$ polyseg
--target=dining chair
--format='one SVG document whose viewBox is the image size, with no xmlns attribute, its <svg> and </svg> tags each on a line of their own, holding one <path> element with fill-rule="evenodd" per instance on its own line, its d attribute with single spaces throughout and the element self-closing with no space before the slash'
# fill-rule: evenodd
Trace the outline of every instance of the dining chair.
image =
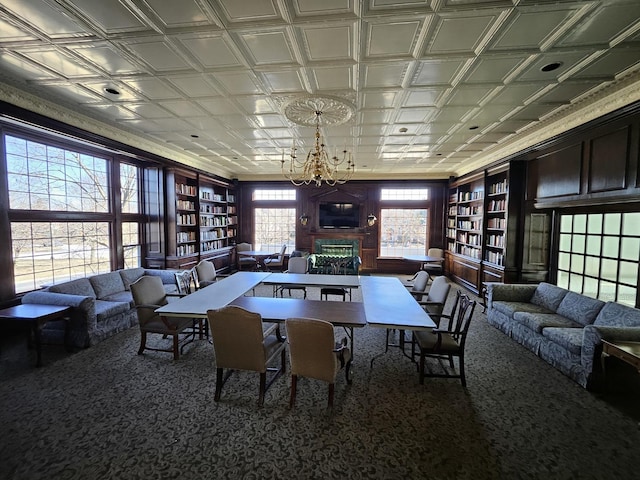
<svg viewBox="0 0 640 480">
<path fill-rule="evenodd" d="M 331 323 L 323 320 L 308 318 L 289 318 L 285 320 L 286 334 L 289 346 L 291 369 L 291 378 L 290 407 L 294 408 L 297 391 L 298 377 L 308 377 L 329 383 L 328 406 L 332 408 L 334 398 L 335 382 L 338 372 L 344 367 L 347 383 L 351 384 L 350 370 L 352 359 L 351 351 L 347 347 L 347 341 L 346 336 L 341 342 L 335 343 L 334 328 Z"/>
<path fill-rule="evenodd" d="M 467 295 L 458 290 L 456 301 L 457 310 L 453 311 L 446 328 L 437 328 L 430 331 L 414 331 L 412 337 L 412 359 L 418 354 L 420 359 L 418 367 L 420 384 L 424 384 L 424 377 L 460 378 L 463 387 L 466 387 L 464 360 L 464 353 L 467 336 L 475 307 L 477 301 L 471 301 Z M 442 373 L 425 372 L 425 358 L 433 358 L 437 359 L 442 369 Z M 457 374 L 454 365 L 454 357 L 458 358 L 459 367 Z M 449 363 L 449 370 L 441 362 L 446 359 Z"/>
<path fill-rule="evenodd" d="M 423 294 L 418 302 L 425 310 L 433 320 L 437 323 L 442 315 L 451 287 L 451 285 L 445 276 L 439 276 L 434 278 L 431 286 L 427 293 L 425 300 Z"/>
<path fill-rule="evenodd" d="M 341 274 L 346 275 L 352 272 L 357 275 L 359 273 L 360 257 L 356 256 L 357 257 L 349 257 L 339 258 L 331 262 L 330 266 L 332 274 Z M 351 302 L 352 296 L 352 292 L 350 288 L 336 287 L 323 287 L 320 291 L 320 299 L 328 300 L 328 295 L 339 296 L 345 301 L 347 294 Z"/>
<path fill-rule="evenodd" d="M 437 258 L 440 260 L 429 262 L 425 262 L 422 269 L 426 271 L 432 276 L 442 275 L 443 271 L 444 255 L 443 249 L 439 248 L 429 248 L 427 252 L 427 256 Z"/>
<path fill-rule="evenodd" d="M 197 289 L 201 289 L 218 281 L 218 280 L 229 276 L 228 274 L 222 274 L 218 273 L 212 261 L 206 260 L 201 260 L 194 268 L 194 279 Z"/>
<path fill-rule="evenodd" d="M 214 399 L 217 403 L 220 399 L 222 388 L 234 370 L 254 371 L 260 373 L 260 379 L 258 405 L 263 406 L 265 393 L 269 387 L 286 369 L 286 341 L 280 334 L 278 324 L 272 324 L 264 329 L 261 315 L 236 306 L 229 305 L 218 310 L 208 310 L 207 316 L 213 340 L 216 366 L 216 382 Z M 280 356 L 280 367 L 272 368 L 267 366 L 276 360 Z M 267 382 L 267 371 L 273 372 L 271 379 Z M 227 369 L 226 375 L 223 369 Z"/>
<path fill-rule="evenodd" d="M 258 267 L 258 262 L 256 257 L 237 254 L 237 266 L 239 270 L 256 270 Z M 245 242 L 241 242 L 236 245 L 236 252 L 250 251 L 254 250 L 252 244 Z"/>
<path fill-rule="evenodd" d="M 300 274 L 304 274 L 308 273 L 308 259 L 305 257 L 290 257 L 288 263 L 288 267 L 285 273 Z M 291 290 L 298 290 L 303 292 L 303 298 L 306 299 L 307 297 L 307 293 L 306 286 L 302 285 L 289 285 L 285 286 L 281 286 L 278 290 L 282 298 L 284 290 L 288 291 L 290 298 L 291 296 Z"/>
<path fill-rule="evenodd" d="M 408 286 L 411 287 L 409 291 L 411 294 L 417 301 L 421 301 L 423 297 L 426 293 L 429 280 L 430 276 L 426 271 L 420 271 L 416 273 L 416 274 L 412 284 Z"/>
<path fill-rule="evenodd" d="M 136 310 L 141 335 L 140 346 L 138 351 L 139 355 L 148 350 L 167 352 L 173 352 L 174 360 L 178 360 L 183 347 L 195 338 L 197 332 L 202 339 L 203 333 L 203 323 L 201 319 L 169 317 L 162 316 L 154 312 L 156 309 L 168 303 L 168 296 L 165 291 L 160 277 L 144 275 L 130 285 L 131 292 Z M 150 347 L 146 345 L 149 332 L 172 337 L 172 348 L 167 349 Z M 181 346 L 180 335 L 184 336 Z"/>
<path fill-rule="evenodd" d="M 265 267 L 268 271 L 272 271 L 277 270 L 281 271 L 284 269 L 284 265 L 285 253 L 287 247 L 285 243 L 281 248 L 280 252 L 264 259 L 263 263 Z"/>
<path fill-rule="evenodd" d="M 179 295 L 187 295 L 191 293 L 195 288 L 196 283 L 194 281 L 194 273 L 193 269 L 188 269 L 184 270 L 180 270 L 174 273 Z"/>
</svg>

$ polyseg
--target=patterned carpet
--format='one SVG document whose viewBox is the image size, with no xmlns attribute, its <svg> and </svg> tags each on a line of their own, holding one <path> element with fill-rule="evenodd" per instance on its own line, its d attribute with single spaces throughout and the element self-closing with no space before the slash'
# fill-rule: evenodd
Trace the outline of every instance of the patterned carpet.
<svg viewBox="0 0 640 480">
<path fill-rule="evenodd" d="M 188 346 L 182 359 L 175 363 L 169 354 L 154 352 L 136 355 L 140 333 L 134 328 L 81 352 L 68 355 L 58 346 L 44 349 L 44 368 L 34 369 L 24 347 L 3 348 L 0 377 L 0 478 L 5 479 L 388 479 L 586 479 L 636 478 L 640 469 L 640 431 L 634 415 L 585 390 L 486 323 L 486 316 L 477 308 L 467 348 L 467 391 L 453 379 L 428 379 L 421 387 L 414 364 L 394 349 L 376 359 L 371 370 L 370 359 L 384 350 L 384 330 L 366 328 L 356 331 L 353 384 L 348 386 L 341 375 L 337 382 L 334 410 L 326 409 L 327 384 L 304 379 L 299 382 L 296 409 L 288 409 L 289 376 L 280 377 L 268 391 L 263 409 L 257 406 L 258 375 L 236 372 L 225 386 L 220 403 L 213 402 L 215 376 L 212 346 L 203 340 Z M 311 290 L 311 299 L 319 295 Z"/>
</svg>

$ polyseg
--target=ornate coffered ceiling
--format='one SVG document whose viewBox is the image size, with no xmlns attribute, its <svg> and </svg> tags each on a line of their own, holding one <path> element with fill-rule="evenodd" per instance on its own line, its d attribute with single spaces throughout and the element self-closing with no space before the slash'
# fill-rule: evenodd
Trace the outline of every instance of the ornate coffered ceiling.
<svg viewBox="0 0 640 480">
<path fill-rule="evenodd" d="M 640 99 L 640 3 L 636 0 L 555 1 L 535 0 L 1 0 L 0 11 L 0 99 L 231 179 L 280 179 L 280 158 L 294 140 L 308 149 L 313 141 L 312 112 L 319 104 L 323 107 L 323 133 L 327 145 L 350 148 L 357 162 L 356 178 L 442 178 L 463 174 L 620 107 Z"/>
</svg>

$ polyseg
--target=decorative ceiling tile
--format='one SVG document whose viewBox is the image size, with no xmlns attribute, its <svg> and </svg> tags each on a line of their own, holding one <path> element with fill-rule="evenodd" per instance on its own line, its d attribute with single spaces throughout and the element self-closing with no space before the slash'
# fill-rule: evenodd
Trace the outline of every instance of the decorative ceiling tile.
<svg viewBox="0 0 640 480">
<path fill-rule="evenodd" d="M 209 68 L 238 67 L 243 65 L 240 55 L 232 45 L 227 37 L 223 35 L 210 36 L 199 35 L 195 36 L 183 36 L 179 37 L 179 41 L 185 46 L 204 67 Z"/>
<path fill-rule="evenodd" d="M 190 69 L 188 62 L 163 41 L 147 41 L 128 45 L 128 48 L 143 62 L 151 66 L 156 71 L 161 72 L 175 70 L 181 70 Z"/>
<path fill-rule="evenodd" d="M 370 38 L 367 44 L 366 53 L 367 57 L 392 56 L 407 56 L 411 55 L 416 43 L 421 24 L 421 21 L 406 21 L 404 22 L 382 23 L 375 23 L 369 25 L 368 33 Z"/>
<path fill-rule="evenodd" d="M 3 0 L 2 7 L 10 11 L 18 20 L 25 30 L 33 26 L 51 38 L 58 38 L 76 36 L 88 36 L 92 34 L 84 31 L 80 23 L 75 22 L 65 15 L 62 11 L 40 0 Z"/>
<path fill-rule="evenodd" d="M 484 41 L 489 29 L 497 18 L 496 14 L 481 15 L 476 14 L 466 17 L 447 17 L 441 18 L 435 32 L 427 49 L 427 54 L 460 53 L 466 53 L 475 51 L 478 47 L 480 42 Z"/>
<path fill-rule="evenodd" d="M 268 31 L 257 33 L 242 33 L 240 37 L 251 55 L 252 63 L 256 65 L 287 64 L 294 63 L 294 57 L 284 31 Z"/>
<path fill-rule="evenodd" d="M 116 0 L 66 0 L 71 4 L 79 11 L 81 11 L 85 17 L 104 31 L 109 33 L 113 33 L 146 29 L 141 21 L 128 9 L 123 4 Z"/>
<path fill-rule="evenodd" d="M 315 62 L 330 60 L 353 60 L 354 56 L 354 50 L 352 27 L 351 25 L 340 25 L 333 27 L 327 27 L 326 25 L 305 26 L 300 29 L 307 56 L 310 61 Z"/>
</svg>

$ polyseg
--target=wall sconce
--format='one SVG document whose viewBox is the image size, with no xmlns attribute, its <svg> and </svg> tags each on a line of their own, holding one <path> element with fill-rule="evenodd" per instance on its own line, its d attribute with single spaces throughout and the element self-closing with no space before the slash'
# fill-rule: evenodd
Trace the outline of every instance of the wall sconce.
<svg viewBox="0 0 640 480">
<path fill-rule="evenodd" d="M 307 225 L 309 220 L 309 216 L 306 214 L 302 214 L 299 218 L 301 225 L 305 226 Z"/>
<path fill-rule="evenodd" d="M 374 226 L 376 221 L 377 221 L 377 217 L 372 213 L 367 216 L 367 223 L 369 227 L 370 227 Z"/>
</svg>

